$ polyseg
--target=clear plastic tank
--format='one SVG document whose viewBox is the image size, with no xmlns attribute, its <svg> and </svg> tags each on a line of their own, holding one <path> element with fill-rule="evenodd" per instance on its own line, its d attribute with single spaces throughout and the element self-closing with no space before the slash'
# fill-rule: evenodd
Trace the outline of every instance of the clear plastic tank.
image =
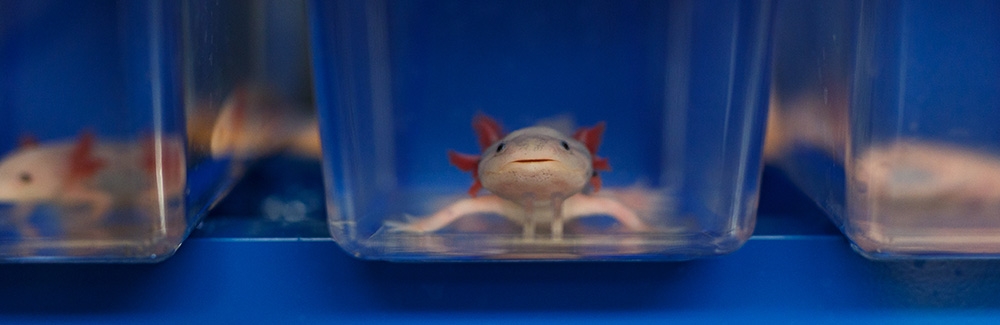
<svg viewBox="0 0 1000 325">
<path fill-rule="evenodd" d="M 240 182 L 215 205 L 207 218 L 198 227 L 193 236 L 251 238 L 298 237 L 328 237 L 320 163 L 320 148 L 313 96 L 305 0 L 240 0 L 206 1 L 187 1 L 188 54 L 192 59 L 187 71 L 190 80 L 186 98 L 190 103 L 189 108 L 198 108 L 191 114 L 206 116 L 202 119 L 188 118 L 201 126 L 189 125 L 206 151 L 230 151 L 235 172 L 243 171 Z M 217 123 L 221 120 L 237 121 L 239 111 L 231 109 L 230 101 L 243 102 L 245 122 L 237 124 Z"/>
<path fill-rule="evenodd" d="M 273 124 L 258 122 L 280 120 L 266 115 L 271 102 L 262 87 L 241 85 L 240 63 L 231 60 L 240 41 L 227 38 L 223 24 L 224 12 L 218 3 L 162 1 L 4 1 L 0 13 L 0 240 L 0 261 L 74 261 L 141 262 L 159 261 L 172 254 L 202 215 L 237 178 L 246 160 L 270 144 Z M 248 135 L 249 128 L 264 135 Z"/>
<path fill-rule="evenodd" d="M 389 260 L 538 259 L 685 259 L 731 252 L 747 240 L 753 230 L 761 164 L 761 146 L 768 93 L 771 4 L 766 1 L 315 1 L 311 3 L 312 41 L 331 234 L 344 249 L 358 257 Z M 483 189 L 473 186 L 476 176 Z"/>
<path fill-rule="evenodd" d="M 995 21 L 1000 5 L 992 1 L 930 1 L 912 2 L 868 1 L 847 10 L 840 17 L 856 39 L 820 52 L 824 58 L 813 62 L 829 62 L 848 58 L 841 69 L 820 63 L 821 69 L 832 69 L 830 82 L 810 100 L 788 101 L 781 104 L 778 128 L 788 151 L 782 163 L 802 188 L 827 210 L 861 253 L 872 258 L 929 257 L 997 257 L 1000 250 L 1000 128 L 995 121 L 1000 117 L 1000 61 L 995 60 L 1000 53 L 1000 24 Z M 832 35 L 823 33 L 811 39 L 827 39 Z M 817 67 L 800 66 L 803 71 Z M 792 51 L 792 46 L 777 51 Z"/>
</svg>

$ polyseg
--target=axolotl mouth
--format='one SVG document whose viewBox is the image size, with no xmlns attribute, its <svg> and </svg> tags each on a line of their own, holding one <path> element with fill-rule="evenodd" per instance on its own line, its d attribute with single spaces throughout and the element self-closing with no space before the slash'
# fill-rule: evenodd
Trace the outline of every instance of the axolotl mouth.
<svg viewBox="0 0 1000 325">
<path fill-rule="evenodd" d="M 549 162 L 553 162 L 557 160 L 551 159 L 519 159 L 521 160 L 516 160 L 512 162 L 515 163 L 534 163 Z"/>
<path fill-rule="evenodd" d="M 508 170 L 512 168 L 524 171 L 530 171 L 553 170 L 554 167 L 556 170 L 571 169 L 567 165 L 565 161 L 559 159 L 545 158 L 530 158 L 526 159 L 520 159 L 509 161 L 501 165 L 501 167 L 496 171 Z"/>
</svg>

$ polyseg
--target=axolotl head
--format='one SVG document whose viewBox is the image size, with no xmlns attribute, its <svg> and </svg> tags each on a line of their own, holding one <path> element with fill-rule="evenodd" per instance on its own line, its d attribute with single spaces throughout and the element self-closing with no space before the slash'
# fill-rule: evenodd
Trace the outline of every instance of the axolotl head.
<svg viewBox="0 0 1000 325">
<path fill-rule="evenodd" d="M 483 187 L 501 198 L 513 201 L 563 199 L 583 191 L 594 173 L 591 153 L 584 144 L 551 128 L 538 126 L 521 129 L 511 133 L 484 150 L 478 168 L 478 175 Z"/>
<path fill-rule="evenodd" d="M 57 150 L 62 148 L 43 147 L 21 148 L 0 160 L 0 202 L 13 203 L 18 203 L 44 201 L 53 199 L 62 187 L 67 174 L 66 165 L 61 163 L 66 160 L 67 150 Z"/>
<path fill-rule="evenodd" d="M 474 181 L 468 192 L 473 198 L 483 188 L 502 198 L 517 202 L 560 200 L 581 192 L 590 184 L 594 193 L 601 188 L 601 179 L 597 172 L 611 170 L 607 159 L 595 155 L 606 126 L 603 121 L 591 127 L 580 128 L 570 137 L 551 128 L 540 126 L 525 128 L 506 135 L 498 122 L 482 113 L 473 118 L 472 127 L 476 132 L 480 146 L 483 151 L 481 155 L 472 155 L 449 151 L 448 156 L 450 163 L 463 171 L 472 172 Z"/>
</svg>

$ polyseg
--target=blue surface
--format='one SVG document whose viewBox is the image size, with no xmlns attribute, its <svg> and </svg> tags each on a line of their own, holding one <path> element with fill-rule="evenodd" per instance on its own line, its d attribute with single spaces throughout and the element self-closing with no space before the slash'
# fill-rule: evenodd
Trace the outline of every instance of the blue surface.
<svg viewBox="0 0 1000 325">
<path fill-rule="evenodd" d="M 990 299 L 1000 288 L 1000 262 L 870 262 L 853 253 L 839 236 L 754 237 L 743 249 L 729 256 L 679 263 L 581 263 L 401 264 L 359 261 L 346 255 L 331 241 L 240 241 L 213 239 L 191 239 L 172 259 L 157 265 L 0 265 L 0 320 L 149 321 L 303 322 L 350 320 L 356 322 L 434 320 L 465 321 L 676 321 L 680 320 L 775 321 L 830 321 L 843 316 L 873 320 L 889 317 L 922 321 L 1000 316 L 1000 300 Z"/>
<path fill-rule="evenodd" d="M 282 155 L 263 159 L 253 164 L 229 193 L 213 207 L 210 213 L 211 219 L 199 225 L 191 235 L 195 237 L 228 238 L 328 238 L 329 234 L 326 222 L 325 195 L 323 191 L 322 177 L 319 160 L 299 157 Z"/>
</svg>

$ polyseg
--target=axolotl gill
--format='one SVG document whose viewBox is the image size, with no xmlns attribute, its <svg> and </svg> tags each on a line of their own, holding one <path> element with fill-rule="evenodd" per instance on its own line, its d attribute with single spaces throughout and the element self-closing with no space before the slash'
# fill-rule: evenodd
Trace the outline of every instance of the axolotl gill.
<svg viewBox="0 0 1000 325">
<path fill-rule="evenodd" d="M 594 195 L 602 186 L 598 172 L 610 170 L 608 159 L 595 156 L 605 129 L 603 122 L 589 128 L 580 128 L 572 137 L 545 126 L 534 126 L 521 129 L 505 135 L 499 123 L 486 115 L 480 114 L 473 118 L 473 128 L 477 133 L 482 155 L 475 155 L 448 151 L 448 160 L 460 170 L 472 173 L 474 182 L 469 191 L 471 197 L 454 203 L 430 216 L 405 223 L 386 222 L 391 230 L 409 232 L 430 232 L 438 230 L 463 217 L 478 214 L 497 214 L 522 224 L 524 238 L 534 238 L 538 221 L 551 222 L 551 234 L 553 238 L 562 238 L 564 221 L 589 215 L 606 215 L 612 217 L 629 229 L 635 231 L 648 230 L 646 224 L 631 210 L 612 198 Z M 493 195 L 478 195 L 483 188 Z"/>
</svg>

